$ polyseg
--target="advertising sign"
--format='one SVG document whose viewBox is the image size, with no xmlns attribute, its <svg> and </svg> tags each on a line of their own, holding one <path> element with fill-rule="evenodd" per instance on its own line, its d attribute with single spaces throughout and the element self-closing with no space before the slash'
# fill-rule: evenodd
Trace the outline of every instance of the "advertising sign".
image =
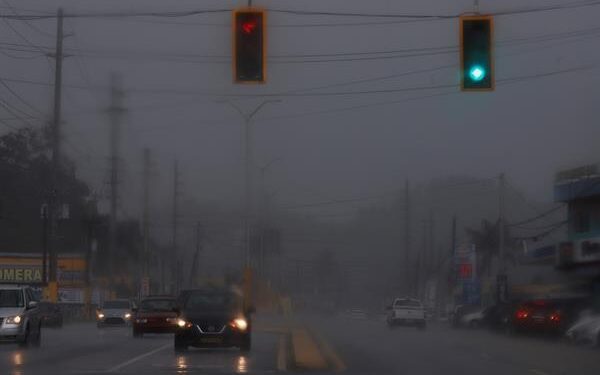
<svg viewBox="0 0 600 375">
<path fill-rule="evenodd" d="M 466 305 L 479 305 L 481 302 L 481 284 L 477 281 L 463 281 L 463 299 L 462 303 Z"/>
<path fill-rule="evenodd" d="M 42 275 L 43 275 L 41 254 L 24 254 L 4 256 L 0 255 L 0 283 L 35 284 L 39 284 L 43 283 Z M 59 285 L 66 286 L 80 286 L 84 284 L 85 276 L 86 262 L 82 257 L 74 256 L 68 257 L 59 257 L 58 262 L 57 276 Z"/>
</svg>

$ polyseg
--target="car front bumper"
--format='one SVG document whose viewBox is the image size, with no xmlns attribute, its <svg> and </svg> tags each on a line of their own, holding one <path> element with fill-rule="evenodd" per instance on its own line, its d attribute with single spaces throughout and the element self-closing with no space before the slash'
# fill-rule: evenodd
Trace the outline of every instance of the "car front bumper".
<svg viewBox="0 0 600 375">
<path fill-rule="evenodd" d="M 250 330 L 244 331 L 243 332 L 226 327 L 221 333 L 203 333 L 197 325 L 191 326 L 193 327 L 183 329 L 178 328 L 175 333 L 175 340 L 183 344 L 196 347 L 241 347 L 250 335 Z"/>
<path fill-rule="evenodd" d="M 109 316 L 110 317 L 106 317 L 99 319 L 97 319 L 97 323 L 100 325 L 116 325 L 114 326 L 123 325 L 128 325 L 131 323 L 130 320 L 123 317 L 119 317 L 117 316 L 113 317 Z"/>
<path fill-rule="evenodd" d="M 24 339 L 25 333 L 23 328 L 23 324 L 17 326 L 9 326 L 3 325 L 5 326 L 0 327 L 0 342 L 12 342 L 19 341 Z"/>
</svg>

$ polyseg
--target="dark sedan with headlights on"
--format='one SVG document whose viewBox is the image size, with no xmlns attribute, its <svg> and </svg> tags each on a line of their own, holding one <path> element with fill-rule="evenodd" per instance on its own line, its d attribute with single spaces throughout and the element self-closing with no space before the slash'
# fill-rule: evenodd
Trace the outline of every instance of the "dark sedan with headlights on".
<svg viewBox="0 0 600 375">
<path fill-rule="evenodd" d="M 190 346 L 197 347 L 236 347 L 243 351 L 249 351 L 251 347 L 251 336 L 252 326 L 250 316 L 253 312 L 253 308 L 244 308 L 244 301 L 241 293 L 234 289 L 222 288 L 206 288 L 183 291 L 178 300 L 179 317 L 177 321 L 177 328 L 174 339 L 174 348 L 176 352 L 186 351 Z"/>
<path fill-rule="evenodd" d="M 146 333 L 174 333 L 176 329 L 177 313 L 175 309 L 176 305 L 175 298 L 164 296 L 145 297 L 140 303 L 138 308 L 134 309 L 134 317 L 132 327 L 134 337 L 141 337 Z"/>
</svg>

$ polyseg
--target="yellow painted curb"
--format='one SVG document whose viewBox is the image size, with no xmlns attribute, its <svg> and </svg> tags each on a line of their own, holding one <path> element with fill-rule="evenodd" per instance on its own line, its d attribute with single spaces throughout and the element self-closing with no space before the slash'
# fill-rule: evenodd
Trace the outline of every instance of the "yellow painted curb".
<svg viewBox="0 0 600 375">
<path fill-rule="evenodd" d="M 328 369 L 328 364 L 315 341 L 310 335 L 306 329 L 296 328 L 298 329 L 292 329 L 291 334 L 292 348 L 295 367 L 306 370 L 321 370 Z"/>
</svg>

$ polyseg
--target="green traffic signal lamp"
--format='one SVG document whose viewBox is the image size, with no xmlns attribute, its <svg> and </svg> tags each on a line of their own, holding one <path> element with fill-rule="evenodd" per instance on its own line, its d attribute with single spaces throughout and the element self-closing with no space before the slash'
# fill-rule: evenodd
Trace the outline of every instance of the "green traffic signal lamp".
<svg viewBox="0 0 600 375">
<path fill-rule="evenodd" d="M 493 18 L 490 16 L 462 16 L 460 19 L 460 29 L 461 89 L 464 91 L 490 91 L 494 90 L 495 81 L 494 72 L 493 47 Z"/>
<path fill-rule="evenodd" d="M 486 71 L 483 67 L 479 65 L 474 65 L 476 66 L 472 66 L 469 70 L 469 76 L 472 81 L 477 82 L 482 81 L 486 76 Z"/>
</svg>

